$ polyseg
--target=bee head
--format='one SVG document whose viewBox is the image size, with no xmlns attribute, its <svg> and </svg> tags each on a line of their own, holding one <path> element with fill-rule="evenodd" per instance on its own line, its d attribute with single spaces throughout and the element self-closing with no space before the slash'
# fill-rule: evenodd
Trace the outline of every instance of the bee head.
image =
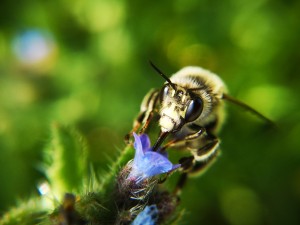
<svg viewBox="0 0 300 225">
<path fill-rule="evenodd" d="M 159 124 L 163 133 L 177 132 L 186 123 L 191 122 L 197 119 L 200 115 L 203 109 L 203 101 L 200 97 L 193 94 L 192 89 L 183 88 L 173 82 L 159 69 L 150 61 L 150 63 L 154 70 L 166 80 L 166 83 L 162 89 L 160 95 L 160 100 L 162 105 L 160 112 L 160 119 Z"/>
<path fill-rule="evenodd" d="M 184 124 L 195 121 L 201 114 L 203 107 L 203 103 L 202 99 L 198 96 L 194 95 L 192 92 L 187 89 L 174 84 L 176 88 L 167 83 L 162 89 L 160 95 L 161 107 L 160 114 L 160 118 L 159 122 L 162 132 L 176 132 L 181 129 Z"/>
</svg>

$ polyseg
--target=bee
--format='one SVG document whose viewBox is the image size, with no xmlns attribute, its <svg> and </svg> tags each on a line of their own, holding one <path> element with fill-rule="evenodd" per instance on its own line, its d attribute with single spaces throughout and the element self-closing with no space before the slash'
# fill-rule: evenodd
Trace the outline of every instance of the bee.
<svg viewBox="0 0 300 225">
<path fill-rule="evenodd" d="M 178 186 L 182 186 L 186 180 L 187 174 L 198 174 L 210 165 L 214 160 L 218 154 L 220 141 L 218 137 L 219 132 L 225 119 L 224 100 L 238 105 L 250 111 L 265 120 L 271 123 L 271 121 L 254 109 L 242 102 L 228 95 L 226 86 L 219 76 L 211 72 L 200 67 L 191 66 L 185 67 L 174 74 L 169 78 L 151 62 L 150 63 L 155 71 L 166 81 L 161 89 L 151 89 L 144 98 L 141 105 L 139 114 L 135 121 L 131 132 L 135 132 L 139 130 L 139 133 L 144 133 L 153 120 L 157 121 L 160 128 L 160 132 L 154 147 L 154 151 L 164 151 L 169 147 L 190 150 L 191 156 L 182 158 L 179 160 L 184 173 L 180 181 Z M 163 145 L 168 136 L 169 141 Z"/>
</svg>

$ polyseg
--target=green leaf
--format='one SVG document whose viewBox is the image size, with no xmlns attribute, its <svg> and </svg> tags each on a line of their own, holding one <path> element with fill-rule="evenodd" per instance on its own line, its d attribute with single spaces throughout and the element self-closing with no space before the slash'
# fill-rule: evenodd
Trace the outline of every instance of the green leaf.
<svg viewBox="0 0 300 225">
<path fill-rule="evenodd" d="M 129 160 L 133 158 L 133 156 L 134 150 L 132 146 L 128 145 L 123 150 L 115 161 L 111 161 L 110 164 L 109 169 L 110 170 L 103 174 L 103 170 L 97 173 L 102 174 L 100 178 L 98 178 L 99 182 L 98 184 L 93 190 L 102 194 L 108 193 L 115 187 L 117 176 L 121 168 L 126 165 L 126 164 Z"/>
<path fill-rule="evenodd" d="M 32 198 L 32 199 L 26 202 L 22 202 L 16 207 L 12 208 L 7 212 L 6 212 L 0 220 L 0 224 L 3 225 L 14 225 L 18 224 L 27 225 L 38 224 L 42 219 L 42 218 L 46 216 L 46 211 L 47 210 L 43 209 L 42 203 L 40 198 Z"/>
<path fill-rule="evenodd" d="M 87 176 L 87 164 L 86 149 L 86 145 L 82 137 L 78 132 L 73 129 L 68 128 L 59 124 L 55 123 L 52 127 L 52 139 L 50 145 L 46 151 L 46 161 L 47 163 L 46 174 L 50 183 L 53 192 L 56 196 L 60 198 L 67 192 L 78 193 L 82 191 L 84 178 Z"/>
</svg>

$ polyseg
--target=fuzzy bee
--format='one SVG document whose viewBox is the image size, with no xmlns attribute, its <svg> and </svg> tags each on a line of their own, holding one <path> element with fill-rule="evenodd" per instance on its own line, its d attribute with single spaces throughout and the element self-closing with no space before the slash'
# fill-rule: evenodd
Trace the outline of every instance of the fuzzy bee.
<svg viewBox="0 0 300 225">
<path fill-rule="evenodd" d="M 187 174 L 197 173 L 207 167 L 214 159 L 218 153 L 218 148 L 220 141 L 217 135 L 225 119 L 224 108 L 224 100 L 234 103 L 245 108 L 265 120 L 271 123 L 272 122 L 258 112 L 247 105 L 228 95 L 226 86 L 219 76 L 209 71 L 199 67 L 185 67 L 173 75 L 169 78 L 152 63 L 150 62 L 151 65 L 166 81 L 160 90 L 152 89 L 144 98 L 141 105 L 140 112 L 133 126 L 132 132 L 144 133 L 152 121 L 157 121 L 160 128 L 160 133 L 156 142 L 153 148 L 157 151 L 164 151 L 169 147 L 189 150 L 193 156 L 181 158 L 180 161 L 184 174 L 179 186 L 183 184 Z M 167 143 L 163 144 L 166 139 L 168 139 Z"/>
</svg>

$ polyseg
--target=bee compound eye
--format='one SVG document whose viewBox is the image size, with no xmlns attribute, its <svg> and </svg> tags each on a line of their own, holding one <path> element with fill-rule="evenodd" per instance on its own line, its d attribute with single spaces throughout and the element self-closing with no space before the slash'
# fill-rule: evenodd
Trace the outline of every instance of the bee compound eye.
<svg viewBox="0 0 300 225">
<path fill-rule="evenodd" d="M 191 122 L 197 119 L 200 115 L 203 109 L 203 102 L 200 98 L 196 98 L 192 100 L 191 100 L 188 107 L 186 111 L 185 118 L 185 119 L 187 122 Z"/>
<path fill-rule="evenodd" d="M 161 97 L 160 95 L 161 101 L 168 95 L 170 87 L 167 85 L 165 85 L 162 90 L 161 93 Z"/>
</svg>

